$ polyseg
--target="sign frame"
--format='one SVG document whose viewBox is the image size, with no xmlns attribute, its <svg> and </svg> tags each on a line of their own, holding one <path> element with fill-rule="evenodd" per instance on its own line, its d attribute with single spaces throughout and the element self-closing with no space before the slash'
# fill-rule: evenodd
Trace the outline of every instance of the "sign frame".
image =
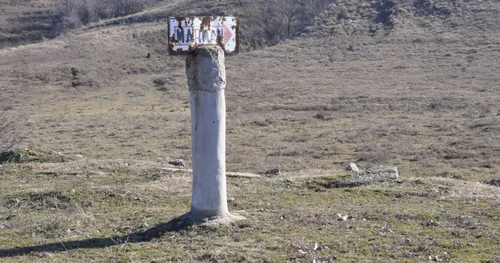
<svg viewBox="0 0 500 263">
<path fill-rule="evenodd" d="M 169 26 L 168 46 L 170 55 L 186 55 L 192 53 L 198 46 L 220 46 L 226 55 L 239 53 L 239 21 L 236 17 L 214 16 L 195 17 L 170 17 Z"/>
</svg>

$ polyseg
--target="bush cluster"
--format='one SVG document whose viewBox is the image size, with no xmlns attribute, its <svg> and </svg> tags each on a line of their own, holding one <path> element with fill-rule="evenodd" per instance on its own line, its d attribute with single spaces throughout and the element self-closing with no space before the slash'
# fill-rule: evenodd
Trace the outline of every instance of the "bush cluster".
<svg viewBox="0 0 500 263">
<path fill-rule="evenodd" d="M 26 137 L 30 133 L 22 126 L 26 122 L 20 118 L 14 118 L 8 115 L 6 111 L 2 110 L 0 113 L 0 163 L 12 154 L 11 150 L 15 149 Z"/>
<path fill-rule="evenodd" d="M 52 6 L 50 14 L 54 30 L 58 33 L 84 25 L 104 19 L 123 16 L 136 13 L 142 11 L 147 3 L 147 1 L 139 0 L 65 0 Z"/>
<path fill-rule="evenodd" d="M 334 1 L 332 0 L 267 0 L 263 1 L 245 0 L 240 0 L 239 16 L 243 19 L 242 25 L 248 25 L 248 28 L 245 28 L 245 34 L 243 38 L 248 41 L 250 45 L 254 47 L 272 45 L 284 39 L 293 37 L 303 30 L 306 26 L 310 25 L 313 19 L 329 5 Z"/>
</svg>

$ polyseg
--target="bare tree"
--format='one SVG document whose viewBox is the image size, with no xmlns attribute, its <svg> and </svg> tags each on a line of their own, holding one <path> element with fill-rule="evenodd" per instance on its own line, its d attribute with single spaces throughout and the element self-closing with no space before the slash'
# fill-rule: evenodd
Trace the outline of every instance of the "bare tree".
<svg viewBox="0 0 500 263">
<path fill-rule="evenodd" d="M 52 5 L 50 15 L 55 33 L 59 34 L 69 29 L 75 28 L 103 19 L 128 15 L 142 11 L 146 5 L 151 1 L 148 0 L 62 0 L 59 2 L 54 2 Z"/>
<path fill-rule="evenodd" d="M 290 37 L 292 28 L 296 24 L 294 23 L 300 22 L 300 18 L 304 16 L 307 12 L 306 7 L 307 7 L 303 1 L 297 0 L 293 0 L 286 2 L 281 0 L 278 1 L 282 16 L 282 19 L 286 27 L 287 37 Z"/>
<path fill-rule="evenodd" d="M 81 0 L 78 5 L 76 12 L 78 16 L 82 23 L 82 24 L 86 24 L 100 20 L 99 19 L 99 3 L 95 0 Z"/>
<path fill-rule="evenodd" d="M 111 16 L 115 17 L 128 15 L 142 11 L 144 7 L 144 1 L 136 0 L 109 0 L 109 5 L 111 9 Z"/>
<path fill-rule="evenodd" d="M 292 38 L 304 28 L 312 23 L 313 18 L 326 9 L 334 0 L 263 0 L 259 1 L 251 0 L 243 0 L 239 1 L 242 18 L 246 24 L 252 25 L 251 29 L 246 27 L 247 33 L 245 37 L 251 45 L 256 46 L 274 44 L 285 38 Z"/>
</svg>

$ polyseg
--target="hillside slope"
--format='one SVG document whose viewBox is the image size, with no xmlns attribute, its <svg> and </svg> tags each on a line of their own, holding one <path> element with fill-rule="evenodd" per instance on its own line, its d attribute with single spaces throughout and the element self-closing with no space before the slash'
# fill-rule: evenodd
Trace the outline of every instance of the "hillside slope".
<svg viewBox="0 0 500 263">
<path fill-rule="evenodd" d="M 364 1 L 336 1 L 302 35 L 270 48 L 228 57 L 229 167 L 239 170 L 261 171 L 273 163 L 287 170 L 330 167 L 332 163 L 357 160 L 369 163 L 387 162 L 418 167 L 424 164 L 476 167 L 490 166 L 497 172 L 499 143 L 491 139 L 498 137 L 498 71 L 500 31 L 496 22 L 499 5 L 496 1 L 482 1 L 481 5 L 465 2 L 442 18 L 437 7 L 428 10 L 416 5 L 398 4 L 389 9 L 383 24 L 376 19 L 381 13 Z M 73 32 L 52 41 L 1 50 L 1 108 L 29 115 L 35 131 L 26 143 L 32 147 L 89 156 L 181 157 L 189 159 L 189 109 L 183 57 L 167 56 L 167 30 L 164 22 L 143 23 L 94 27 Z M 71 81 L 73 67 L 78 69 L 80 79 L 77 84 Z M 149 51 L 152 55 L 151 59 L 144 58 Z"/>
</svg>

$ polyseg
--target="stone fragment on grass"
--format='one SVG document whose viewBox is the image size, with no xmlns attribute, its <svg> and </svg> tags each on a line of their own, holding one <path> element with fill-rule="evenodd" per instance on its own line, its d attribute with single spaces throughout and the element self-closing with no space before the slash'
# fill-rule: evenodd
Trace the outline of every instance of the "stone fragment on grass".
<svg viewBox="0 0 500 263">
<path fill-rule="evenodd" d="M 16 198 L 17 199 L 9 199 L 7 202 L 7 204 L 12 205 L 13 204 L 17 204 L 21 201 L 20 200 Z"/>
<path fill-rule="evenodd" d="M 356 164 L 354 163 L 349 163 L 349 164 L 346 168 L 347 172 L 348 171 L 360 172 L 360 170 Z"/>
<path fill-rule="evenodd" d="M 337 220 L 340 221 L 347 221 L 348 217 L 348 215 L 345 215 L 337 214 Z"/>
<path fill-rule="evenodd" d="M 269 170 L 264 173 L 266 175 L 280 175 L 281 173 L 279 168 L 277 168 Z"/>
<path fill-rule="evenodd" d="M 261 176 L 257 174 L 248 173 L 234 172 L 226 172 L 226 176 L 228 177 L 245 178 L 260 178 Z"/>
<path fill-rule="evenodd" d="M 169 164 L 176 166 L 178 166 L 185 167 L 185 163 L 184 163 L 183 159 L 175 159 L 170 161 L 169 160 Z"/>
<path fill-rule="evenodd" d="M 500 187 L 500 178 L 496 178 L 498 179 L 493 179 L 486 183 L 493 186 Z"/>
<path fill-rule="evenodd" d="M 375 180 L 397 180 L 399 176 L 398 172 L 397 167 L 390 167 L 378 166 L 380 167 L 373 168 L 366 171 L 360 172 L 360 173 L 371 177 Z"/>
<path fill-rule="evenodd" d="M 380 167 L 373 168 L 366 171 L 361 171 L 356 174 L 351 176 L 346 179 L 345 183 L 349 185 L 355 186 L 360 185 L 368 185 L 370 184 L 397 180 L 399 176 L 398 172 L 397 167 L 390 167 L 378 166 Z"/>
</svg>

